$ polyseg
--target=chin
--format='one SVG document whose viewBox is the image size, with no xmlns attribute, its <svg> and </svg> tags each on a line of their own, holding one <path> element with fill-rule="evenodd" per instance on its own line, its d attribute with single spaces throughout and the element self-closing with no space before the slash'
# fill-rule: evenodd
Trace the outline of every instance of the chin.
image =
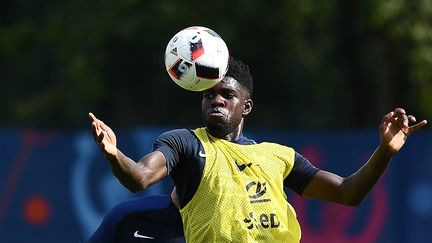
<svg viewBox="0 0 432 243">
<path fill-rule="evenodd" d="M 206 126 L 209 132 L 214 136 L 221 138 L 231 133 L 233 131 L 230 131 L 229 127 L 224 124 L 218 123 L 207 123 Z"/>
</svg>

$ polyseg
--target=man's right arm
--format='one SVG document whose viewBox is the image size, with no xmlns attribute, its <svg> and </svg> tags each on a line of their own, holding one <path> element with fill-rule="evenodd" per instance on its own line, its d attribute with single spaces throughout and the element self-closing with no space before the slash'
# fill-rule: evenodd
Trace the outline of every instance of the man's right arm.
<svg viewBox="0 0 432 243">
<path fill-rule="evenodd" d="M 90 113 L 89 112 L 89 117 L 92 124 L 92 134 L 105 157 L 109 163 L 114 174 L 122 184 L 132 192 L 137 192 L 142 190 L 162 179 L 167 175 L 166 161 L 165 157 L 161 152 L 157 151 L 152 152 L 146 155 L 137 162 L 137 163 L 122 153 L 116 146 L 117 143 L 115 134 L 110 127 Z"/>
<path fill-rule="evenodd" d="M 116 157 L 111 159 L 107 159 L 109 162 L 113 173 L 124 186 L 133 192 L 137 192 L 145 189 L 149 186 L 157 182 L 162 179 L 167 175 L 167 171 L 165 157 L 161 152 L 157 151 L 152 152 L 146 155 L 137 162 L 124 155 L 119 149 Z"/>
</svg>

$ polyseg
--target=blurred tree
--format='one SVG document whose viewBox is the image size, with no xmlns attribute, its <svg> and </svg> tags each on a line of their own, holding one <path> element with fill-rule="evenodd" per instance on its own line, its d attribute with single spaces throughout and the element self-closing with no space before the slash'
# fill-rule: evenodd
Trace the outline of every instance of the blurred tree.
<svg viewBox="0 0 432 243">
<path fill-rule="evenodd" d="M 164 69 L 163 54 L 167 43 L 174 33 L 187 26 L 202 25 L 216 30 L 226 41 L 231 54 L 249 63 L 255 82 L 255 109 L 249 122 L 253 126 L 289 126 L 295 128 L 335 128 L 376 127 L 383 114 L 396 106 L 405 106 L 422 118 L 432 117 L 432 68 L 432 32 L 430 24 L 432 20 L 432 3 L 427 0 L 414 1 L 402 0 L 369 0 L 357 2 L 339 0 L 267 1 L 252 0 L 203 2 L 195 0 L 184 2 L 168 0 L 149 0 L 101 1 L 67 0 L 60 2 L 46 0 L 33 2 L 19 0 L 0 2 L 0 111 L 2 115 L 0 126 L 50 127 L 87 127 L 86 113 L 91 110 L 116 126 L 137 126 L 147 124 L 194 125 L 200 122 L 200 94 L 182 90 L 170 81 Z"/>
</svg>

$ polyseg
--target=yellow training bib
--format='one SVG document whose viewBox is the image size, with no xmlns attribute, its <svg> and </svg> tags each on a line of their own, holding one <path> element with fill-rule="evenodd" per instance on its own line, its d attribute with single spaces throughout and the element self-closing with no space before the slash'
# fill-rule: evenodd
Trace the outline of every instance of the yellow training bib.
<svg viewBox="0 0 432 243">
<path fill-rule="evenodd" d="M 301 234 L 299 224 L 294 210 L 288 202 L 283 187 L 283 182 L 292 169 L 294 161 L 294 149 L 273 143 L 263 143 L 252 145 L 243 145 L 216 138 L 207 133 L 205 128 L 198 128 L 194 132 L 203 145 L 206 156 L 206 161 L 201 182 L 195 194 L 189 203 L 180 210 L 183 219 L 185 236 L 187 241 L 192 243 L 205 242 L 299 242 Z"/>
</svg>

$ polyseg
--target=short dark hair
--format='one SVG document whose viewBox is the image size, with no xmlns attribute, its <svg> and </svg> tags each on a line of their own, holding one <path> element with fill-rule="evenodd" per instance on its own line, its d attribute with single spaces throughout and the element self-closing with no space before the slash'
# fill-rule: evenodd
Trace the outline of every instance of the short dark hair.
<svg viewBox="0 0 432 243">
<path fill-rule="evenodd" d="M 229 62 L 228 69 L 226 75 L 227 76 L 234 78 L 241 86 L 245 88 L 245 90 L 249 93 L 249 97 L 252 97 L 253 89 L 253 82 L 252 77 L 249 70 L 249 66 L 243 63 L 243 62 L 232 57 L 229 58 Z"/>
</svg>

